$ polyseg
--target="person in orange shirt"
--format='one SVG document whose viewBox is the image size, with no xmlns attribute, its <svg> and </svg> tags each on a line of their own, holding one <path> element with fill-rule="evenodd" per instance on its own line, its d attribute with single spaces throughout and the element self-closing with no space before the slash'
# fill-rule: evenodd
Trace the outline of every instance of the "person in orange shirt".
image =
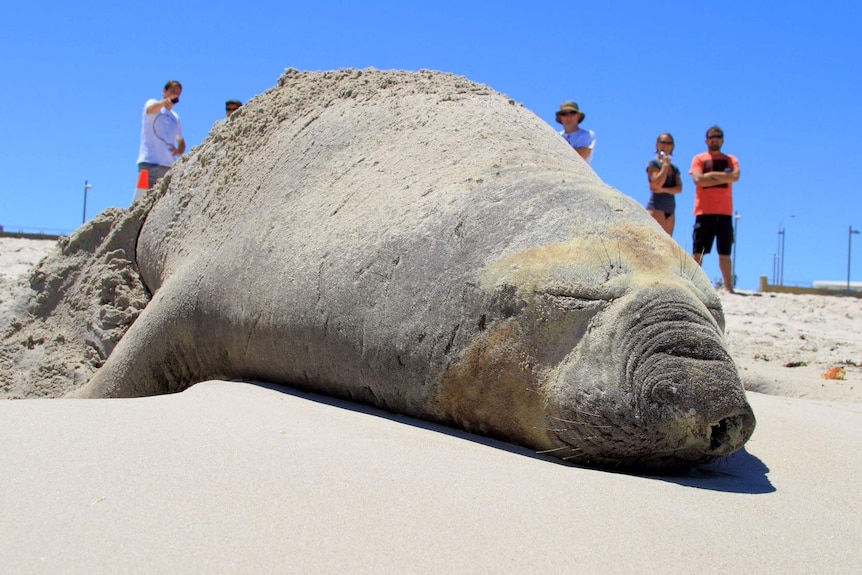
<svg viewBox="0 0 862 575">
<path fill-rule="evenodd" d="M 740 172 L 737 157 L 720 152 L 724 141 L 723 130 L 717 126 L 711 126 L 706 133 L 706 142 L 708 151 L 697 155 L 693 158 L 689 172 L 696 187 L 694 207 L 695 222 L 693 232 L 693 258 L 701 266 L 703 255 L 709 253 L 715 239 L 719 256 L 719 267 L 723 278 L 724 288 L 728 293 L 733 293 L 733 281 L 731 269 L 731 249 L 734 241 L 732 219 L 732 184 L 739 180 Z"/>
</svg>

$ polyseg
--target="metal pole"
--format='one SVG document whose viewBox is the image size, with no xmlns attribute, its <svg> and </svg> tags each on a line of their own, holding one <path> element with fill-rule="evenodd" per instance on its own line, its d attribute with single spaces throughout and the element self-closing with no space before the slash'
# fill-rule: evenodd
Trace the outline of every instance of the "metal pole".
<svg viewBox="0 0 862 575">
<path fill-rule="evenodd" d="M 780 269 L 781 247 L 781 237 L 782 233 L 781 222 L 779 225 L 777 238 L 778 242 L 776 254 L 775 259 L 775 273 L 774 278 L 773 285 L 779 285 Z"/>
<path fill-rule="evenodd" d="M 778 285 L 778 254 L 772 254 L 772 285 Z"/>
<path fill-rule="evenodd" d="M 850 281 L 851 259 L 851 251 L 852 235 L 861 233 L 859 230 L 854 230 L 850 224 L 848 232 L 848 245 L 847 268 L 847 275 L 846 292 L 848 296 L 850 293 Z"/>
<path fill-rule="evenodd" d="M 783 226 L 783 220 L 790 218 L 795 218 L 795 215 L 790 215 L 785 217 L 780 220 L 778 228 L 778 266 L 777 285 L 783 285 L 784 257 L 785 259 L 784 242 L 785 234 L 786 230 Z"/>
<path fill-rule="evenodd" d="M 735 245 L 733 250 L 732 265 L 732 280 L 733 284 L 732 288 L 735 289 L 737 285 L 736 264 L 736 259 L 738 248 L 738 221 L 740 217 L 738 212 L 734 211 L 734 243 Z"/>
<path fill-rule="evenodd" d="M 87 191 L 93 187 L 89 184 L 87 180 L 85 180 L 84 189 L 84 202 L 83 207 L 82 224 L 86 222 L 86 215 L 87 197 Z"/>
<path fill-rule="evenodd" d="M 780 285 L 784 286 L 783 279 L 783 275 L 785 263 L 785 243 L 786 229 L 783 229 L 781 233 L 781 254 L 780 271 L 780 275 L 779 282 L 780 280 Z"/>
</svg>

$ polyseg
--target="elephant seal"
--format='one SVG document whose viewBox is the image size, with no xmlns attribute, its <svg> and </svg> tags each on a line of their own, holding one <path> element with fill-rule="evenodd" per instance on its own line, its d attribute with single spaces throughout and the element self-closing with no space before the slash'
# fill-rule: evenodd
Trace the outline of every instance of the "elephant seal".
<svg viewBox="0 0 862 575">
<path fill-rule="evenodd" d="M 308 73 L 287 69 L 276 85 L 215 126 L 207 140 L 167 175 L 137 237 L 136 260 L 143 283 L 155 295 L 90 382 L 75 394 L 84 397 L 139 396 L 175 392 L 210 378 L 262 380 L 347 399 L 517 443 L 582 465 L 667 472 L 715 460 L 742 447 L 756 424 L 733 363 L 723 345 L 723 317 L 717 295 L 702 271 L 635 202 L 604 184 L 544 121 L 506 97 L 467 79 L 442 73 L 360 70 Z"/>
</svg>

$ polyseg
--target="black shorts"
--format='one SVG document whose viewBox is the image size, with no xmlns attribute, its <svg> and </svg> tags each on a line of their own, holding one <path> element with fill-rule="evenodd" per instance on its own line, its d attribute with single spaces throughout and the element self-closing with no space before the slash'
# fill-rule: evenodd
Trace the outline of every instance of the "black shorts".
<svg viewBox="0 0 862 575">
<path fill-rule="evenodd" d="M 706 254 L 710 253 L 714 239 L 717 239 L 717 250 L 719 255 L 728 256 L 731 254 L 731 248 L 734 240 L 733 235 L 733 229 L 732 216 L 728 215 L 697 215 L 693 231 L 693 253 L 699 253 Z"/>
</svg>

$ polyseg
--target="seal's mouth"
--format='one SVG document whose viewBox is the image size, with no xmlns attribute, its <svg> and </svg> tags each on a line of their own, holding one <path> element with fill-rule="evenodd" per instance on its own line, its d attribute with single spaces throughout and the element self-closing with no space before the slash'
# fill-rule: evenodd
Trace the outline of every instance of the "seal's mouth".
<svg viewBox="0 0 862 575">
<path fill-rule="evenodd" d="M 755 421 L 750 409 L 747 413 L 743 412 L 725 417 L 711 425 L 706 426 L 699 438 L 693 434 L 691 443 L 686 449 L 674 450 L 664 453 L 656 453 L 633 458 L 624 458 L 611 466 L 622 471 L 634 471 L 667 475 L 686 474 L 693 466 L 711 463 L 729 455 L 741 448 L 753 432 Z"/>
<path fill-rule="evenodd" d="M 614 471 L 661 475 L 683 475 L 696 466 L 711 463 L 729 455 L 741 448 L 750 436 L 756 423 L 750 410 L 727 416 L 713 423 L 678 435 L 678 439 L 669 443 L 662 440 L 668 436 L 659 429 L 653 430 L 652 443 L 648 445 L 639 442 L 612 441 L 610 436 L 602 438 L 594 435 L 591 442 L 584 442 L 582 437 L 576 444 L 571 444 L 571 438 L 566 432 L 558 433 L 559 440 L 570 443 L 566 447 L 547 451 L 566 461 Z M 594 423 L 592 428 L 594 432 L 602 426 Z"/>
<path fill-rule="evenodd" d="M 748 418 L 748 414 L 739 414 L 723 418 L 709 427 L 709 435 L 710 445 L 707 454 L 711 454 L 717 457 L 722 457 L 729 454 L 726 450 L 730 447 L 735 450 L 734 446 L 739 442 L 740 436 L 745 434 L 745 430 L 750 427 L 753 429 L 753 417 Z"/>
</svg>

